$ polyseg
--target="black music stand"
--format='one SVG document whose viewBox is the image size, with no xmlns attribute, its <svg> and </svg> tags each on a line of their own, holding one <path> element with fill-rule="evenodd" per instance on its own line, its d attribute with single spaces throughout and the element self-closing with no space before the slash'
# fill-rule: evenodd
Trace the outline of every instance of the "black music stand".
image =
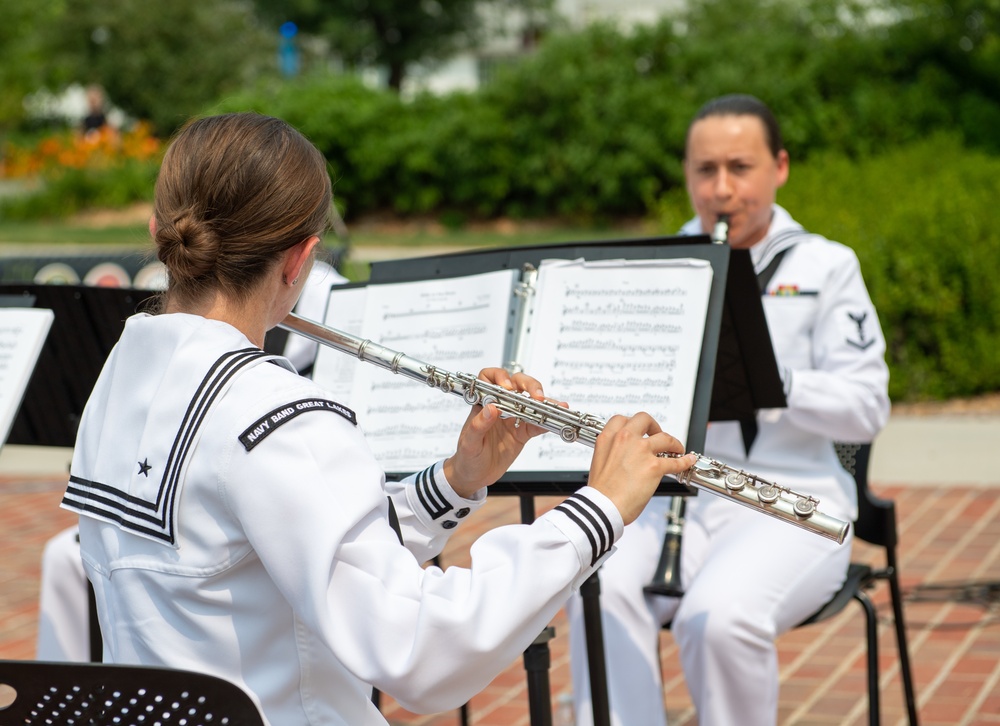
<svg viewBox="0 0 1000 726">
<path fill-rule="evenodd" d="M 23 307 L 49 308 L 55 313 L 53 323 L 27 388 L 21 408 L 12 426 L 7 442 L 13 444 L 64 447 L 74 447 L 79 422 L 86 402 L 108 355 L 120 336 L 126 318 L 135 313 L 143 301 L 155 293 L 137 289 L 59 285 L 1 284 L 0 295 L 8 304 L 18 300 Z"/>
<path fill-rule="evenodd" d="M 702 235 L 505 248 L 372 263 L 370 283 L 402 282 L 459 276 L 504 269 L 521 269 L 526 262 L 537 267 L 543 259 L 652 259 L 694 257 L 710 260 L 714 273 L 687 443 L 689 450 L 702 450 L 708 421 L 738 420 L 745 426 L 755 420 L 757 409 L 785 407 L 786 402 L 749 252 L 711 243 L 709 236 Z M 581 586 L 595 726 L 608 726 L 610 720 L 599 596 L 599 580 L 597 572 Z M 585 483 L 587 474 L 548 473 L 509 473 L 490 489 L 492 493 L 520 495 L 522 523 L 530 523 L 534 518 L 534 496 L 569 493 Z M 532 726 L 551 726 L 550 694 L 530 690 Z M 671 479 L 665 479 L 657 494 L 691 495 L 696 492 Z M 544 706 L 534 700 L 544 699 Z"/>
</svg>

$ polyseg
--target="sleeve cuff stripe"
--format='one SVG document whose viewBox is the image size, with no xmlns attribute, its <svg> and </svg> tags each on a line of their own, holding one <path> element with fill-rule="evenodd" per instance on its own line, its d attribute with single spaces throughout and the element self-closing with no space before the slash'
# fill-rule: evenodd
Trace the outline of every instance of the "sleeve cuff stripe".
<svg viewBox="0 0 1000 726">
<path fill-rule="evenodd" d="M 416 491 L 420 502 L 433 520 L 438 519 L 453 508 L 441 493 L 434 478 L 433 465 L 419 473 L 416 482 Z"/>
<path fill-rule="evenodd" d="M 592 550 L 592 559 L 589 566 L 593 566 L 599 559 L 597 543 L 593 534 L 590 529 L 586 526 L 585 522 L 567 507 L 563 504 L 557 505 L 556 509 L 562 512 L 582 529 L 586 535 L 590 543 Z"/>
<path fill-rule="evenodd" d="M 607 516 L 596 503 L 587 497 L 578 493 L 572 495 L 558 505 L 555 509 L 562 512 L 584 530 L 592 546 L 593 559 L 591 564 L 593 565 L 610 550 L 614 543 L 615 535 L 613 526 Z"/>
<path fill-rule="evenodd" d="M 563 502 L 561 506 L 565 507 L 564 511 L 571 508 L 577 511 L 585 518 L 597 535 L 599 542 L 599 548 L 601 553 L 607 551 L 609 545 L 608 541 L 607 530 L 600 527 L 597 519 L 592 512 L 587 510 L 577 499 L 570 497 Z"/>
<path fill-rule="evenodd" d="M 614 528 L 606 513 L 590 498 L 579 494 L 569 497 L 573 502 L 588 506 L 601 521 L 608 535 L 609 548 L 613 544 L 615 537 L 614 532 Z"/>
</svg>

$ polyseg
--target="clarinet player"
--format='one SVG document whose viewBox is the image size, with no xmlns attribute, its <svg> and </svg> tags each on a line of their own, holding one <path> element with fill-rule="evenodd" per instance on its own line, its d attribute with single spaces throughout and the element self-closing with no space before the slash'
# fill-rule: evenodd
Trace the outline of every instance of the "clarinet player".
<svg viewBox="0 0 1000 726">
<path fill-rule="evenodd" d="M 870 442 L 885 424 L 889 411 L 884 339 L 855 255 L 850 248 L 804 229 L 775 199 L 789 176 L 789 161 L 775 116 L 761 100 L 747 95 L 729 95 L 707 102 L 688 127 L 684 164 L 686 185 L 696 216 L 681 229 L 683 234 L 710 234 L 721 216 L 729 219 L 729 245 L 748 250 L 759 280 L 771 275 L 763 293 L 763 305 L 787 399 L 787 408 L 758 412 L 756 436 L 744 436 L 737 422 L 714 422 L 707 432 L 705 454 L 820 499 L 831 515 L 853 522 L 857 506 L 854 482 L 837 461 L 833 441 Z M 668 498 L 656 498 L 635 523 L 627 527 L 617 553 L 600 570 L 609 700 L 614 726 L 661 726 L 666 723 L 657 645 L 661 625 L 671 621 L 685 678 L 701 726 L 770 726 L 777 722 L 779 677 L 775 639 L 816 611 L 843 584 L 851 553 L 850 539 L 840 546 L 703 494 L 687 501 L 680 553 L 681 598 L 644 595 L 643 588 L 653 577 L 664 539 Z M 580 600 L 575 596 L 569 604 L 573 685 L 578 724 L 592 723 Z"/>
<path fill-rule="evenodd" d="M 500 527 L 484 534 L 473 546 L 471 568 L 421 568 L 437 552 L 539 429 L 502 418 L 494 405 L 472 407 L 452 456 L 399 483 L 386 483 L 351 410 L 294 371 L 287 359 L 262 352 L 264 333 L 285 318 L 297 300 L 330 214 L 331 186 L 324 158 L 303 136 L 279 119 L 247 113 L 201 118 L 186 125 L 168 148 L 157 180 L 150 226 L 158 256 L 170 273 L 158 313 L 131 316 L 91 395 L 81 421 L 63 506 L 80 513 L 80 545 L 87 576 L 93 582 L 107 662 L 166 666 L 210 673 L 238 684 L 253 696 L 270 724 L 385 725 L 371 698 L 373 686 L 415 711 L 441 711 L 461 705 L 522 653 L 579 585 L 601 562 L 665 476 L 691 467 L 694 456 L 660 457 L 661 452 L 682 453 L 682 445 L 645 414 L 610 419 L 597 440 L 588 484 L 531 524 Z M 488 368 L 481 376 L 494 384 L 542 398 L 541 385 L 528 376 Z"/>
</svg>

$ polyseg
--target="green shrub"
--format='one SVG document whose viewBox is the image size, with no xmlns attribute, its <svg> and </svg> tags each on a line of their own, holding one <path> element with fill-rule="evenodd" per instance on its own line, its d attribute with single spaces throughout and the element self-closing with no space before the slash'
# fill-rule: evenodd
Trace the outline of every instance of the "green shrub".
<svg viewBox="0 0 1000 726">
<path fill-rule="evenodd" d="M 390 206 L 392 188 L 385 185 L 394 161 L 391 151 L 410 116 L 394 93 L 367 88 L 358 78 L 326 73 L 317 73 L 294 79 L 266 83 L 236 95 L 228 96 L 209 111 L 215 113 L 242 111 L 256 111 L 284 119 L 303 133 L 322 151 L 328 160 L 338 202 L 347 204 L 346 215 Z"/>
<path fill-rule="evenodd" d="M 29 194 L 10 197 L 0 200 L 0 219 L 16 220 L 20 221 L 45 218 L 63 218 L 90 208 L 121 208 L 138 201 L 151 201 L 159 162 L 153 161 L 126 160 L 111 168 L 66 168 L 46 177 L 35 191 Z"/>
</svg>

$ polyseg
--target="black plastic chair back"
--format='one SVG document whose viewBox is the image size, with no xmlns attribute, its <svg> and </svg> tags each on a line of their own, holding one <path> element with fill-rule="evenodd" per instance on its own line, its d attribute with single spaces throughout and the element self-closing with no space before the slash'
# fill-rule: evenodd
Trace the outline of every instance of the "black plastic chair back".
<svg viewBox="0 0 1000 726">
<path fill-rule="evenodd" d="M 842 465 L 854 477 L 857 489 L 858 507 L 858 517 L 854 525 L 854 535 L 869 543 L 893 549 L 898 543 L 896 526 L 895 507 L 892 501 L 880 499 L 871 492 L 868 485 L 868 477 L 872 447 L 871 443 L 861 444 L 836 443 L 835 448 Z"/>
<path fill-rule="evenodd" d="M 132 724 L 147 726 L 264 726 L 264 722 L 253 700 L 239 686 L 218 677 L 194 672 L 152 667 L 81 663 L 58 663 L 3 660 L 0 664 L 0 723 L 4 726 L 42 724 L 57 726 L 96 726 Z"/>
</svg>

